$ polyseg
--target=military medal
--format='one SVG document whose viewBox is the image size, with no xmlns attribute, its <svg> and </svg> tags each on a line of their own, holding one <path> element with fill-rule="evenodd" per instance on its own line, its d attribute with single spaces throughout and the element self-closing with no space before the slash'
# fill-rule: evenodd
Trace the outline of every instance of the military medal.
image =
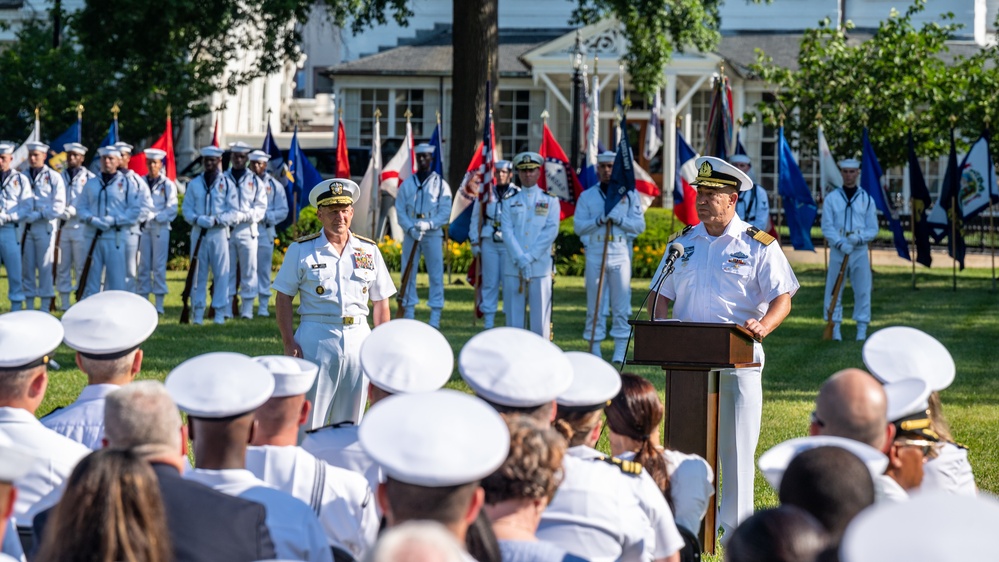
<svg viewBox="0 0 999 562">
<path fill-rule="evenodd" d="M 316 287 L 315 292 L 319 295 L 323 295 L 325 292 L 325 288 L 321 285 Z"/>
<path fill-rule="evenodd" d="M 355 252 L 353 256 L 355 268 L 373 270 L 375 269 L 373 255 L 365 253 L 359 250 Z"/>
</svg>

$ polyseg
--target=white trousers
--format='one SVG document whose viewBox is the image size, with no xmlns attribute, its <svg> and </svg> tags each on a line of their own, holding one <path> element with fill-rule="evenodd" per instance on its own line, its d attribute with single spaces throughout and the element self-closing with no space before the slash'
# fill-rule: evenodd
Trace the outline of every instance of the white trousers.
<svg viewBox="0 0 999 562">
<path fill-rule="evenodd" d="M 552 276 L 531 277 L 526 293 L 520 285 L 520 277 L 516 275 L 504 275 L 504 283 L 503 288 L 505 299 L 505 305 L 510 305 L 505 310 L 506 325 L 510 327 L 525 328 L 525 302 L 529 305 L 530 313 L 530 322 L 529 329 L 547 339 L 551 336 Z"/>
<path fill-rule="evenodd" d="M 51 222 L 43 221 L 37 221 L 30 224 L 23 253 L 22 270 L 22 287 L 25 298 L 30 299 L 35 297 L 50 298 L 54 297 L 54 289 L 52 273 L 54 254 L 54 228 Z"/>
<path fill-rule="evenodd" d="M 606 323 L 607 311 L 610 310 L 612 320 L 610 334 L 611 338 L 629 338 L 630 332 L 629 317 L 631 313 L 631 263 L 628 254 L 613 255 L 608 254 L 603 281 L 603 294 L 601 298 L 601 310 L 597 320 L 593 340 L 599 342 L 606 338 Z M 601 254 L 598 253 L 594 258 L 587 259 L 585 271 L 585 284 L 587 296 L 587 315 L 583 333 L 583 340 L 590 340 L 600 272 Z"/>
<path fill-rule="evenodd" d="M 85 298 L 102 291 L 102 273 L 103 275 L 103 290 L 126 290 L 126 239 L 128 232 L 118 231 L 111 229 L 101 233 L 95 246 L 83 296 Z M 87 241 L 88 250 L 92 238 Z"/>
<path fill-rule="evenodd" d="M 859 323 L 869 323 L 871 319 L 872 276 L 867 245 L 856 248 L 850 255 L 843 283 L 840 289 L 839 298 L 833 313 L 833 322 L 842 322 L 843 296 L 847 279 L 851 282 L 854 296 L 853 319 Z M 823 309 L 823 319 L 828 320 L 827 316 L 833 288 L 844 258 L 845 254 L 834 248 L 830 248 L 830 256 L 825 289 Z"/>
<path fill-rule="evenodd" d="M 19 229 L 13 224 L 0 226 L 0 263 L 7 269 L 8 287 L 8 295 L 10 302 L 21 302 L 25 300 L 21 282 L 22 274 L 22 260 L 19 233 Z"/>
<path fill-rule="evenodd" d="M 505 261 L 506 250 L 504 244 L 495 242 L 490 238 L 481 241 L 480 265 L 481 269 L 481 301 L 480 310 L 484 313 L 495 314 L 498 310 L 500 292 L 503 276 L 503 265 Z M 504 290 L 504 311 L 509 310 L 509 292 Z"/>
<path fill-rule="evenodd" d="M 75 229 L 64 229 L 60 238 L 60 257 L 57 266 L 56 289 L 61 293 L 68 293 L 74 290 L 74 277 L 77 283 L 84 264 L 89 247 L 84 235 L 84 229 L 80 227 Z"/>
<path fill-rule="evenodd" d="M 429 279 L 429 286 L 428 307 L 437 309 L 444 308 L 443 263 L 443 237 L 440 231 L 426 232 L 418 243 L 407 234 L 404 239 L 401 265 L 404 272 L 410 254 L 415 248 L 416 254 L 413 258 L 413 268 L 405 290 L 402 305 L 407 308 L 415 306 L 419 301 L 416 289 L 416 274 L 419 263 L 420 256 L 423 256 Z"/>
<path fill-rule="evenodd" d="M 138 272 L 139 252 L 141 233 L 128 231 L 121 233 L 126 242 L 125 258 L 126 262 L 125 266 L 126 280 L 126 290 L 134 293 L 137 292 L 137 276 Z"/>
<path fill-rule="evenodd" d="M 166 224 L 149 221 L 140 239 L 138 268 L 136 286 L 136 292 L 144 297 L 151 293 L 158 295 L 167 295 L 166 270 L 170 241 L 170 230 Z"/>
<path fill-rule="evenodd" d="M 228 288 L 229 302 L 238 292 L 244 302 L 252 302 L 257 296 L 258 288 L 257 271 L 258 239 L 253 233 L 253 225 L 246 223 L 233 227 L 229 241 L 230 273 Z M 239 265 L 240 285 L 236 287 L 236 268 L 232 265 Z"/>
<path fill-rule="evenodd" d="M 273 257 L 274 245 L 274 238 L 265 234 L 258 239 L 257 254 L 257 292 L 260 299 L 260 304 L 266 304 L 271 295 L 271 277 L 272 273 L 271 269 Z"/>
<path fill-rule="evenodd" d="M 360 423 L 367 397 L 367 381 L 360 366 L 359 355 L 360 346 L 371 331 L 366 322 L 349 326 L 303 319 L 296 332 L 295 341 L 302 347 L 304 358 L 319 365 L 319 376 L 307 395 L 313 406 L 310 419 L 305 425 L 306 430 L 351 420 L 355 425 Z"/>
<path fill-rule="evenodd" d="M 210 269 L 215 281 L 212 299 L 214 308 L 223 308 L 226 304 L 228 293 L 229 259 L 229 247 L 226 227 L 215 227 L 204 232 L 200 250 L 198 268 L 192 293 L 192 305 L 195 310 L 202 310 L 206 307 L 207 297 L 208 276 Z M 193 252 L 195 241 L 195 232 L 200 228 L 192 229 L 191 247 Z"/>
</svg>

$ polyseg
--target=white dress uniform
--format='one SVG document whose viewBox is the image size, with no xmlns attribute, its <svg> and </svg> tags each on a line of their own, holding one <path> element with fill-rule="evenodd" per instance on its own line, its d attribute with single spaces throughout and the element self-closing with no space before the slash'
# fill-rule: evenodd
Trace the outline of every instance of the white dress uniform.
<svg viewBox="0 0 999 562">
<path fill-rule="evenodd" d="M 736 204 L 736 213 L 743 221 L 748 223 L 765 232 L 768 231 L 771 225 L 769 213 L 769 204 L 767 191 L 761 186 L 755 183 L 753 189 L 746 192 L 739 193 L 739 197 Z"/>
<path fill-rule="evenodd" d="M 297 310 L 301 320 L 295 335 L 295 341 L 301 346 L 305 359 L 321 365 L 316 384 L 306 397 L 314 404 L 310 421 L 306 423 L 306 429 L 347 421 L 359 422 L 366 401 L 367 385 L 358 360 L 358 352 L 363 341 L 371 331 L 366 320 L 369 313 L 368 301 L 379 301 L 391 297 L 396 291 L 379 249 L 374 242 L 351 233 L 343 254 L 339 254 L 321 231 L 297 241 L 289 246 L 273 284 L 275 290 L 289 296 L 300 295 L 300 304 Z"/>
<path fill-rule="evenodd" d="M 519 188 L 513 184 L 509 184 L 500 191 L 499 187 L 490 195 L 483 213 L 482 204 L 478 198 L 474 201 L 469 236 L 471 244 L 480 248 L 481 287 L 481 298 L 480 309 L 485 317 L 484 328 L 488 329 L 494 327 L 494 320 L 498 307 L 500 289 L 503 279 L 503 268 L 506 261 L 506 251 L 500 228 L 500 220 L 502 208 L 501 201 L 516 194 Z M 504 290 L 504 311 L 510 311 L 509 293 Z"/>
<path fill-rule="evenodd" d="M 57 266 L 56 288 L 61 296 L 60 304 L 63 311 L 69 308 L 70 302 L 70 294 L 74 288 L 74 278 L 77 283 L 85 261 L 88 248 L 85 232 L 85 226 L 77 215 L 76 205 L 85 185 L 92 178 L 96 176 L 85 167 L 81 166 L 71 171 L 67 169 L 62 172 L 63 181 L 66 187 L 66 205 L 60 223 L 60 260 Z"/>
<path fill-rule="evenodd" d="M 843 188 L 835 190 L 826 197 L 822 208 L 821 229 L 830 247 L 830 255 L 826 281 L 823 314 L 824 320 L 829 307 L 833 287 L 845 256 L 849 255 L 846 276 L 853 287 L 854 301 L 853 319 L 859 324 L 868 324 L 871 319 L 871 304 L 872 278 L 867 245 L 874 239 L 878 231 L 877 209 L 873 200 L 859 185 L 856 192 L 849 200 Z M 834 310 L 832 320 L 838 324 L 842 319 L 842 292 L 844 287 L 840 287 L 840 297 Z"/>
<path fill-rule="evenodd" d="M 903 502 L 909 500 L 909 495 L 898 482 L 888 475 L 883 474 L 874 479 L 875 503 L 890 502 Z"/>
<path fill-rule="evenodd" d="M 636 192 L 632 190 L 616 204 L 608 217 L 604 217 L 606 196 L 599 184 L 584 191 L 578 199 L 574 217 L 574 229 L 576 234 L 587 239 L 585 258 L 586 262 L 587 314 L 582 339 L 598 343 L 605 339 L 606 329 L 603 314 L 598 316 L 596 330 L 592 332 L 599 278 L 605 240 L 608 244 L 603 287 L 607 291 L 612 317 L 610 335 L 615 341 L 614 363 L 623 360 L 630 331 L 629 318 L 631 314 L 631 239 L 644 232 L 646 226 L 640 200 Z M 610 236 L 606 225 L 609 221 Z"/>
<path fill-rule="evenodd" d="M 7 269 L 8 289 L 8 296 L 14 310 L 19 309 L 25 299 L 21 281 L 22 275 L 21 236 L 23 229 L 21 223 L 26 215 L 31 211 L 33 203 L 33 195 L 30 182 L 24 174 L 12 169 L 0 179 L 0 262 Z"/>
<path fill-rule="evenodd" d="M 260 503 L 266 507 L 266 524 L 271 535 L 278 558 L 286 560 L 325 561 L 332 562 L 332 555 L 328 541 L 313 511 L 303 502 L 282 491 L 276 489 L 244 469 L 207 470 L 196 468 L 185 473 L 184 477 L 212 488 L 222 493 Z"/>
<path fill-rule="evenodd" d="M 924 475 L 921 486 L 921 491 L 944 491 L 954 494 L 973 496 L 977 496 L 977 488 L 970 464 L 968 460 L 967 449 L 950 442 L 946 442 L 942 445 L 935 458 L 928 459 L 923 466 Z"/>
<path fill-rule="evenodd" d="M 29 307 L 33 307 L 33 299 L 37 296 L 43 300 L 41 306 L 46 309 L 55 293 L 52 271 L 54 256 L 54 241 L 58 218 L 63 214 L 66 203 L 66 191 L 62 175 L 44 164 L 39 170 L 29 170 L 28 175 L 34 197 L 33 209 L 28 213 L 25 226 L 28 230 L 23 253 L 22 274 L 22 288 Z"/>
<path fill-rule="evenodd" d="M 222 310 L 226 305 L 228 294 L 228 281 L 230 262 L 228 238 L 229 230 L 226 221 L 229 205 L 228 191 L 236 188 L 224 173 L 217 173 L 210 185 L 207 186 L 204 174 L 197 176 L 188 184 L 182 206 L 182 213 L 185 219 L 192 227 L 190 246 L 193 254 L 198 236 L 203 235 L 199 257 L 199 267 L 192 291 L 192 301 L 196 324 L 202 318 L 207 302 L 208 273 L 210 269 L 215 281 L 212 303 L 216 310 L 216 322 L 223 318 Z"/>
<path fill-rule="evenodd" d="M 261 225 L 263 229 L 258 240 L 257 267 L 257 286 L 259 299 L 258 314 L 262 316 L 268 316 L 268 301 L 271 295 L 271 266 L 273 258 L 274 242 L 277 237 L 276 226 L 287 218 L 289 211 L 287 196 L 283 186 L 266 172 L 261 179 L 265 184 L 267 208 Z"/>
<path fill-rule="evenodd" d="M 663 453 L 670 481 L 670 495 L 673 505 L 675 522 L 678 527 L 682 527 L 695 533 L 700 529 L 701 522 L 706 514 L 710 497 L 714 492 L 713 482 L 714 476 L 711 466 L 700 456 L 667 449 Z M 626 452 L 618 456 L 622 460 L 633 460 L 636 453 Z"/>
<path fill-rule="evenodd" d="M 785 293 L 794 296 L 799 284 L 779 244 L 765 244 L 755 239 L 748 231 L 751 225 L 734 216 L 720 237 L 709 236 L 703 224 L 685 228 L 675 241 L 683 245 L 685 251 L 675 264 L 675 272 L 662 283 L 659 294 L 672 301 L 672 317 L 676 320 L 698 322 L 728 322 L 744 325 L 749 318 L 760 319 L 765 315 L 772 300 Z M 762 386 L 761 377 L 765 356 L 762 345 L 755 343 L 754 361 L 760 363 L 761 367 L 720 370 L 720 390 L 718 448 L 724 483 L 719 522 L 729 533 L 754 512 L 754 454 L 758 442 L 762 413 Z M 649 288 L 654 288 L 660 274 L 658 270 Z"/>
<path fill-rule="evenodd" d="M 146 224 L 152 217 L 152 202 L 150 188 L 145 179 L 140 176 L 134 171 L 130 169 L 122 169 L 121 171 L 129 181 L 135 184 L 138 192 L 143 201 L 141 214 L 135 224 L 128 229 L 126 249 L 126 290 L 137 293 L 137 281 L 140 245 L 141 238 Z"/>
<path fill-rule="evenodd" d="M 443 233 L 442 228 L 448 224 L 451 212 L 452 198 L 451 190 L 447 182 L 434 172 L 430 172 L 422 183 L 416 174 L 406 179 L 399 187 L 395 203 L 398 221 L 405 234 L 402 253 L 402 268 L 408 263 L 409 257 L 415 246 L 417 254 L 414 258 L 414 271 L 411 275 L 407 287 L 402 288 L 404 296 L 403 305 L 407 319 L 413 317 L 413 310 L 418 301 L 415 270 L 421 255 L 423 255 L 429 278 L 429 287 L 428 306 L 439 315 L 444 305 L 443 264 Z M 413 230 L 419 222 L 429 222 L 429 229 L 422 233 L 421 238 L 415 238 L 413 233 L 420 234 Z"/>
<path fill-rule="evenodd" d="M 231 303 L 238 290 L 242 301 L 240 315 L 245 318 L 251 318 L 253 302 L 258 294 L 258 224 L 264 220 L 267 209 L 267 191 L 265 182 L 250 170 L 244 169 L 243 175 L 237 181 L 231 169 L 225 172 L 234 187 L 229 193 L 230 218 L 226 221 L 232 226 L 229 242 L 230 270 L 226 313 L 231 313 Z M 236 267 L 239 267 L 240 283 L 238 288 L 236 281 Z"/>
<path fill-rule="evenodd" d="M 358 435 L 359 426 L 349 422 L 344 422 L 338 424 L 309 431 L 301 445 L 304 450 L 333 466 L 345 469 L 364 476 L 372 490 L 376 490 L 380 480 L 380 471 L 371 458 L 360 445 Z"/>
<path fill-rule="evenodd" d="M 120 171 L 115 173 L 105 182 L 102 174 L 88 180 L 76 204 L 78 218 L 87 225 L 86 241 L 88 248 L 94 237 L 98 236 L 84 293 L 84 298 L 100 291 L 102 271 L 105 277 L 103 288 L 107 290 L 126 290 L 126 251 L 130 228 L 136 225 L 145 208 L 146 201 L 138 184 L 129 180 Z M 102 221 L 98 226 L 94 221 Z M 111 224 L 102 224 L 105 220 Z"/>
<path fill-rule="evenodd" d="M 546 338 L 550 338 L 550 326 L 552 299 L 552 274 L 553 264 L 551 250 L 558 233 L 560 206 L 557 198 L 542 191 L 538 185 L 521 187 L 517 193 L 503 200 L 501 207 L 501 232 L 507 252 L 503 268 L 504 277 L 503 288 L 504 294 L 509 296 L 509 308 L 505 312 L 507 327 L 525 328 L 525 298 L 530 306 L 530 330 Z M 529 273 L 530 279 L 526 292 L 521 282 L 523 273 Z M 528 260 L 530 264 L 522 271 L 520 264 Z"/>
<path fill-rule="evenodd" d="M 167 294 L 166 267 L 169 254 L 171 224 L 178 214 L 177 185 L 163 173 L 155 178 L 147 177 L 146 182 L 149 187 L 152 205 L 140 238 L 138 273 L 136 285 L 136 293 L 147 298 L 150 293 L 160 297 Z"/>
<path fill-rule="evenodd" d="M 41 419 L 42 424 L 53 431 L 83 445 L 92 450 L 102 449 L 102 439 L 104 435 L 104 422 L 105 400 L 106 396 L 121 387 L 113 384 L 94 384 L 84 387 L 77 399 L 70 405 L 55 410 Z"/>
<path fill-rule="evenodd" d="M 372 491 L 363 476 L 328 464 L 296 446 L 266 446 L 249 446 L 246 457 L 246 468 L 256 476 L 270 485 L 307 503 L 318 517 L 331 545 L 350 553 L 355 559 L 360 560 L 377 539 L 380 521 Z"/>
</svg>

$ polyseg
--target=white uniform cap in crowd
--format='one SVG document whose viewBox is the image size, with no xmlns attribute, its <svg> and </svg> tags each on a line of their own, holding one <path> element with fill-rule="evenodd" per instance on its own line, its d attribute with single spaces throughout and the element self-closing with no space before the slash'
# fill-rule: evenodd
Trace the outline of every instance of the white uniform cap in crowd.
<svg viewBox="0 0 999 562">
<path fill-rule="evenodd" d="M 509 431 L 506 424 L 497 412 L 477 398 L 458 391 L 444 389 L 428 393 L 394 395 L 383 400 L 364 417 L 359 429 L 359 440 L 362 447 L 388 477 L 404 483 L 427 487 L 442 487 L 462 485 L 477 481 L 493 473 L 505 460 L 509 451 Z"/>
<path fill-rule="evenodd" d="M 620 391 L 622 384 L 620 374 L 613 366 L 601 358 L 589 353 L 575 351 L 564 354 L 571 364 L 573 371 L 572 382 L 568 389 L 558 395 L 556 401 L 560 411 L 591 411 L 604 408 Z"/>
<path fill-rule="evenodd" d="M 11 144 L 4 143 L 0 145 L 0 155 L 8 155 L 13 154 L 16 148 L 15 146 Z"/>
<path fill-rule="evenodd" d="M 925 332 L 911 327 L 893 326 L 878 331 L 868 338 L 863 347 L 862 355 L 865 364 L 873 376 L 885 384 L 909 378 L 918 378 L 926 381 L 931 391 L 940 391 L 947 388 L 954 379 L 956 371 L 955 363 L 950 353 L 940 342 Z"/>
<path fill-rule="evenodd" d="M 616 158 L 616 152 L 612 151 L 604 151 L 597 155 L 597 164 L 609 163 L 613 163 Z"/>
<path fill-rule="evenodd" d="M 107 145 L 109 146 L 100 147 L 97 149 L 99 157 L 107 157 L 111 156 L 116 157 L 121 157 L 121 153 L 119 149 L 112 145 Z"/>
<path fill-rule="evenodd" d="M 14 443 L 6 433 L 0 430 L 0 483 L 13 483 L 18 479 L 25 475 L 33 466 L 38 459 L 24 448 Z"/>
<path fill-rule="evenodd" d="M 28 152 L 41 152 L 47 154 L 49 150 L 49 146 L 44 143 L 35 141 L 31 141 L 24 144 Z"/>
<path fill-rule="evenodd" d="M 422 143 L 414 146 L 414 154 L 432 154 L 435 152 L 435 148 L 433 145 L 426 143 Z"/>
<path fill-rule="evenodd" d="M 63 327 L 59 320 L 46 312 L 25 310 L 0 315 L 0 369 L 9 370 L 19 370 L 37 366 L 48 362 L 55 350 L 62 341 L 64 334 Z"/>
<path fill-rule="evenodd" d="M 167 154 L 166 152 L 160 149 L 153 148 L 149 148 L 142 151 L 148 160 L 161 160 L 165 158 Z"/>
<path fill-rule="evenodd" d="M 729 187 L 734 188 L 738 191 L 747 191 L 753 189 L 754 185 L 752 180 L 743 172 L 731 164 L 719 158 L 707 156 L 698 158 L 695 162 L 697 169 L 697 175 L 692 185 L 696 187 L 709 187 L 720 188 Z"/>
<path fill-rule="evenodd" d="M 85 155 L 88 150 L 85 146 L 80 143 L 72 142 L 74 143 L 67 143 L 63 145 L 63 150 L 66 152 L 77 153 L 75 154 Z"/>
<path fill-rule="evenodd" d="M 351 180 L 347 179 L 333 178 L 335 179 L 326 180 L 314 186 L 310 192 L 309 199 L 311 204 L 316 207 L 335 205 L 351 205 L 357 200 L 360 189 L 358 185 Z"/>
<path fill-rule="evenodd" d="M 229 148 L 230 152 L 237 154 L 249 154 L 254 148 L 242 141 L 238 141 L 229 144 Z"/>
<path fill-rule="evenodd" d="M 454 365 L 453 352 L 446 338 L 436 329 L 423 322 L 410 319 L 399 319 L 379 325 L 366 337 L 359 350 L 359 359 L 363 371 L 373 385 L 387 392 L 400 394 L 428 392 L 440 389 L 450 378 Z"/>
<path fill-rule="evenodd" d="M 502 406 L 520 408 L 534 408 L 550 402 L 571 387 L 573 376 L 573 367 L 566 355 L 553 343 L 535 333 L 518 328 L 500 327 L 481 332 L 470 339 L 461 350 L 458 361 L 460 374 L 476 394 L 485 400 Z"/>
<path fill-rule="evenodd" d="M 202 157 L 217 158 L 221 158 L 225 152 L 219 147 L 210 145 L 200 148 L 200 154 Z"/>
<path fill-rule="evenodd" d="M 261 150 L 253 150 L 249 155 L 249 160 L 256 162 L 269 162 L 271 157 L 268 153 Z"/>
<path fill-rule="evenodd" d="M 133 146 L 127 143 L 123 142 L 119 142 L 112 145 L 118 149 L 120 153 L 127 154 L 131 154 L 133 150 Z"/>
<path fill-rule="evenodd" d="M 729 157 L 729 162 L 733 164 L 739 164 L 737 163 L 746 164 L 751 164 L 751 160 L 748 155 L 742 154 L 735 154 Z"/>
<path fill-rule="evenodd" d="M 883 385 L 887 400 L 887 418 L 890 423 L 917 413 L 924 413 L 928 407 L 928 397 L 930 393 L 929 387 L 925 381 L 920 379 L 911 378 Z"/>
<path fill-rule="evenodd" d="M 838 162 L 838 166 L 842 169 L 860 169 L 861 164 L 858 160 L 851 158 L 846 158 L 848 159 L 843 159 Z"/>
<path fill-rule="evenodd" d="M 311 389 L 316 380 L 319 366 L 312 362 L 301 358 L 278 355 L 269 355 L 252 358 L 258 363 L 262 365 L 270 372 L 274 379 L 274 389 L 271 396 L 276 398 L 303 395 Z"/>
<path fill-rule="evenodd" d="M 765 478 L 775 490 L 779 491 L 782 478 L 788 466 L 795 457 L 805 451 L 821 447 L 838 447 L 846 450 L 858 457 L 867 467 L 873 479 L 882 475 L 887 467 L 889 460 L 887 456 L 880 451 L 864 443 L 843 437 L 819 435 L 792 439 L 781 443 L 773 447 L 761 455 L 758 461 L 758 465 Z"/>
<path fill-rule="evenodd" d="M 109 290 L 95 294 L 73 305 L 62 317 L 62 324 L 65 332 L 64 339 L 66 345 L 86 356 L 96 359 L 117 359 L 139 347 L 154 331 L 158 323 L 158 315 L 155 308 L 148 300 L 130 292 L 119 290 Z"/>
<path fill-rule="evenodd" d="M 544 165 L 544 160 L 540 154 L 535 152 L 523 152 L 516 155 L 513 160 L 513 165 L 516 170 L 530 170 L 538 168 Z"/>
<path fill-rule="evenodd" d="M 495 162 L 495 168 L 498 170 L 512 170 L 512 163 L 507 160 L 499 160 Z"/>
<path fill-rule="evenodd" d="M 226 418 L 241 415 L 254 411 L 271 397 L 275 386 L 274 377 L 264 366 L 245 355 L 228 352 L 213 352 L 197 356 L 180 364 L 168 374 L 164 385 L 179 408 L 195 418 Z"/>
<path fill-rule="evenodd" d="M 995 531 L 996 521 L 999 521 L 999 502 L 988 496 L 972 497 L 941 492 L 916 493 L 908 501 L 877 503 L 859 514 L 850 522 L 844 534 L 839 551 L 839 559 L 843 562 L 881 562 L 890 560 L 912 562 L 962 562 L 970 560 L 995 560 L 999 555 L 999 535 Z"/>
</svg>

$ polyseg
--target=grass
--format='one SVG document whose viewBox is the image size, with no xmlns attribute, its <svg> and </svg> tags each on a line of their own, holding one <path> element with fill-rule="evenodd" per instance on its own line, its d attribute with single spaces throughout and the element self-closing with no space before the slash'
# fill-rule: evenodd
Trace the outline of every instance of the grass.
<svg viewBox="0 0 999 562">
<path fill-rule="evenodd" d="M 989 270 L 966 270 L 960 273 L 957 292 L 952 290 L 949 270 L 920 270 L 917 274 L 918 291 L 912 289 L 910 269 L 883 267 L 875 271 L 872 331 L 891 325 L 910 325 L 934 335 L 952 352 L 957 365 L 957 379 L 942 395 L 945 412 L 952 426 L 955 439 L 969 447 L 969 456 L 980 489 L 999 494 L 999 395 L 999 378 L 993 374 L 999 361 L 999 293 L 993 291 Z M 781 327 L 766 340 L 767 361 L 764 373 L 764 413 L 758 455 L 783 440 L 805 435 L 817 388 L 825 378 L 839 369 L 862 365 L 860 341 L 829 342 L 821 340 L 824 273 L 821 265 L 794 267 L 802 287 L 793 300 L 793 311 Z M 281 353 L 282 348 L 273 317 L 231 321 L 226 326 L 179 326 L 182 272 L 169 272 L 170 295 L 167 300 L 167 311 L 154 335 L 144 347 L 145 357 L 141 378 L 164 379 L 168 371 L 187 358 L 210 351 L 237 351 L 253 355 Z M 582 335 L 585 318 L 585 294 L 581 277 L 557 277 L 555 290 L 554 319 L 555 342 L 566 350 L 586 350 Z M 473 289 L 465 285 L 448 285 L 442 331 L 447 335 L 456 355 L 464 343 L 482 327 L 472 322 Z M 86 381 L 73 364 L 73 353 L 63 345 L 56 354 L 64 369 L 52 373 L 48 393 L 38 414 L 72 402 Z M 756 490 L 756 509 L 777 505 L 776 494 L 758 474 Z M 637 367 L 630 369 L 645 376 L 662 389 L 664 376 L 655 368 Z M 648 280 L 633 280 L 635 306 L 644 296 Z M 852 291 L 846 288 L 844 319 L 852 313 Z M 850 339 L 856 333 L 849 319 L 843 326 L 844 338 Z M 427 277 L 418 277 L 420 297 L 426 297 Z M 467 390 L 457 373 L 447 385 Z M 430 311 L 423 305 L 417 308 L 417 318 L 427 320 Z M 608 339 L 602 350 L 609 358 L 613 345 Z M 6 279 L 0 279 L 0 294 L 6 295 Z M 9 303 L 2 304 L 0 310 L 9 310 Z"/>
</svg>

